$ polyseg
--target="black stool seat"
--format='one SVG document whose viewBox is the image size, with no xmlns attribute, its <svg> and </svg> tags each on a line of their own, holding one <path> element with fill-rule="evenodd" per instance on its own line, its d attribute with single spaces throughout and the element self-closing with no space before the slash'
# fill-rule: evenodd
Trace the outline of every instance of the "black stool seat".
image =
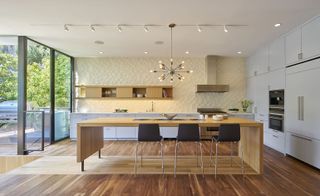
<svg viewBox="0 0 320 196">
<path fill-rule="evenodd" d="M 200 141 L 199 126 L 198 124 L 179 124 L 177 139 L 177 141 Z"/>
<path fill-rule="evenodd" d="M 219 127 L 219 134 L 217 136 L 213 136 L 212 139 L 219 142 L 236 142 L 240 141 L 240 125 L 238 124 L 224 124 Z"/>
<path fill-rule="evenodd" d="M 161 141 L 162 139 L 162 135 L 161 137 L 160 132 L 159 125 L 157 124 L 139 124 L 138 135 L 138 141 L 145 141 L 143 142 L 152 141 Z"/>
</svg>

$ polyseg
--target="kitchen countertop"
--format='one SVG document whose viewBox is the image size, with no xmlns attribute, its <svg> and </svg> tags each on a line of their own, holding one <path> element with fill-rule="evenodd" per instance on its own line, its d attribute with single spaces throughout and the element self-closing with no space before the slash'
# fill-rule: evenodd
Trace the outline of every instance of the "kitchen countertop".
<svg viewBox="0 0 320 196">
<path fill-rule="evenodd" d="M 98 119 L 93 119 L 89 120 L 81 121 L 76 124 L 79 126 L 111 126 L 109 125 L 116 126 L 122 126 L 124 125 L 137 126 L 142 123 L 153 124 L 155 123 L 160 125 L 161 126 L 176 126 L 180 124 L 182 120 L 178 120 L 172 119 L 174 120 L 145 119 L 123 118 L 96 118 Z M 220 121 L 216 121 L 210 118 L 206 119 L 198 120 L 200 119 L 185 119 L 184 118 L 183 123 L 194 124 L 199 124 L 200 127 L 204 127 L 214 125 L 220 126 L 218 125 L 223 124 L 232 124 L 236 123 L 241 125 L 239 126 L 253 126 L 258 127 L 262 126 L 262 123 L 247 119 L 230 117 L 232 118 L 225 119 Z"/>
</svg>

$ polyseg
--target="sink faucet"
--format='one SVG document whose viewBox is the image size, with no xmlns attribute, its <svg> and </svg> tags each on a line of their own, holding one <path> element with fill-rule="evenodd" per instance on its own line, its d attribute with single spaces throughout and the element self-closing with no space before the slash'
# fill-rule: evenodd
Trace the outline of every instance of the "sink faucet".
<svg viewBox="0 0 320 196">
<path fill-rule="evenodd" d="M 151 109 L 146 109 L 146 112 L 154 112 L 154 102 L 152 100 L 151 105 Z"/>
</svg>

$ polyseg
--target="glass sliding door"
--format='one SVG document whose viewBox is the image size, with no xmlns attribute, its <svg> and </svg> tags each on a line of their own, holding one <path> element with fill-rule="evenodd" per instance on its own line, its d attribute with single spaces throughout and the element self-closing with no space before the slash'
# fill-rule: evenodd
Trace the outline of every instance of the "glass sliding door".
<svg viewBox="0 0 320 196">
<path fill-rule="evenodd" d="M 40 150 L 42 149 L 42 144 L 47 145 L 51 144 L 51 110 L 50 87 L 50 50 L 49 48 L 28 39 L 27 44 L 27 57 L 26 80 L 26 98 L 27 110 L 25 116 L 26 116 L 25 139 L 25 148 L 27 151 Z"/>
<path fill-rule="evenodd" d="M 8 155 L 17 153 L 17 99 L 18 73 L 18 64 L 17 49 L 18 41 L 17 37 L 13 36 L 0 36 L 0 155 Z"/>
<path fill-rule="evenodd" d="M 55 101 L 55 115 L 54 120 L 55 118 L 54 126 L 55 124 L 54 131 L 54 141 L 56 141 L 69 137 L 70 133 L 69 126 L 70 128 L 70 123 L 71 93 L 71 58 L 61 53 L 55 51 L 54 70 L 54 91 L 55 97 L 54 95 Z"/>
</svg>

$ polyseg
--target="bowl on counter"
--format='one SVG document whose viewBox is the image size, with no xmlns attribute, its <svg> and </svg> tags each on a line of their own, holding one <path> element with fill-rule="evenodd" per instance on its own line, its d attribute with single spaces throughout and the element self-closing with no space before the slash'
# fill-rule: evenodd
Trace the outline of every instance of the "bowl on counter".
<svg viewBox="0 0 320 196">
<path fill-rule="evenodd" d="M 169 120 L 173 120 L 175 116 L 176 118 L 177 114 L 167 114 L 163 113 L 163 114 L 160 115 L 162 116 Z"/>
<path fill-rule="evenodd" d="M 212 118 L 214 121 L 220 121 L 224 119 L 224 115 L 213 115 Z"/>
</svg>

